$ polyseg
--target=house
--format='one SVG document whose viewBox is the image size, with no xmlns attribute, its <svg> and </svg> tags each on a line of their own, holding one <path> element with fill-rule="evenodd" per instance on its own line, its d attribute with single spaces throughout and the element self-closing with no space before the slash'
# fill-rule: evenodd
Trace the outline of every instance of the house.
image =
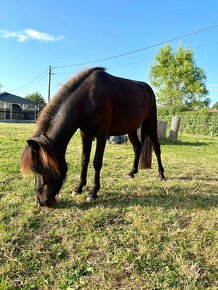
<svg viewBox="0 0 218 290">
<path fill-rule="evenodd" d="M 32 121 L 36 120 L 37 115 L 42 105 L 32 101 L 12 94 L 5 92 L 1 93 L 0 94 L 0 121 Z"/>
<path fill-rule="evenodd" d="M 213 108 L 209 110 L 209 112 L 214 113 L 218 113 L 218 109 L 214 108 Z"/>
</svg>

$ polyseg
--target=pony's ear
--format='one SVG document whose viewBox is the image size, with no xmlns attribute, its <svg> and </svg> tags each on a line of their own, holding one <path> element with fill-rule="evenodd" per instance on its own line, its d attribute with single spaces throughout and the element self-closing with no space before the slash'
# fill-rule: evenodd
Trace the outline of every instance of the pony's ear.
<svg viewBox="0 0 218 290">
<path fill-rule="evenodd" d="M 38 142 L 34 139 L 28 139 L 27 142 L 30 147 L 33 151 L 38 152 L 40 148 L 40 146 Z"/>
</svg>

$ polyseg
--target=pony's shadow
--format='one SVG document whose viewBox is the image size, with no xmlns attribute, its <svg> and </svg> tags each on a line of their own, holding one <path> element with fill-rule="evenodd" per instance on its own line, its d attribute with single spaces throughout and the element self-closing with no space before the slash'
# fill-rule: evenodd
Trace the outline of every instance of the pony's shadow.
<svg viewBox="0 0 218 290">
<path fill-rule="evenodd" d="M 172 141 L 168 139 L 161 139 L 160 141 L 161 145 L 172 145 L 187 146 L 191 146 L 198 147 L 207 146 L 212 143 L 213 143 L 212 141 L 204 142 L 198 142 L 198 141 L 196 142 L 176 140 L 178 141 Z"/>
<path fill-rule="evenodd" d="M 218 182 L 218 178 L 205 177 L 205 178 L 200 177 L 196 176 L 192 177 L 194 176 L 179 176 L 181 177 L 175 176 L 177 177 L 172 177 L 169 179 L 174 180 L 188 181 L 192 181 L 196 180 L 201 181 L 214 182 Z"/>
<path fill-rule="evenodd" d="M 162 194 L 138 195 L 134 193 L 124 194 L 123 195 L 118 192 L 112 191 L 114 192 L 108 192 L 102 197 L 100 193 L 98 199 L 90 203 L 85 202 L 85 193 L 84 196 L 84 201 L 77 202 L 72 196 L 72 200 L 68 200 L 60 199 L 58 203 L 55 206 L 56 209 L 60 209 L 69 208 L 75 207 L 82 210 L 87 210 L 101 206 L 107 208 L 126 208 L 134 206 L 140 206 L 145 208 L 154 207 L 161 207 L 167 209 L 177 208 L 184 209 L 208 209 L 213 208 L 218 206 L 218 196 L 213 195 L 195 194 L 178 194 L 180 193 L 172 194 Z"/>
</svg>

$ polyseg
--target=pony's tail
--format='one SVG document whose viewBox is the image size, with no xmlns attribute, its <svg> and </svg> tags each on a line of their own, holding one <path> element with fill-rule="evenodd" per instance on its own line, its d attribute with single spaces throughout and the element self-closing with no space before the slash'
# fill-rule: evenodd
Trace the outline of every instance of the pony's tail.
<svg viewBox="0 0 218 290">
<path fill-rule="evenodd" d="M 151 139 L 149 135 L 143 130 L 143 126 L 141 126 L 141 138 L 142 146 L 141 150 L 140 159 L 139 165 L 141 169 L 150 169 L 152 164 L 152 151 L 153 147 Z"/>
</svg>

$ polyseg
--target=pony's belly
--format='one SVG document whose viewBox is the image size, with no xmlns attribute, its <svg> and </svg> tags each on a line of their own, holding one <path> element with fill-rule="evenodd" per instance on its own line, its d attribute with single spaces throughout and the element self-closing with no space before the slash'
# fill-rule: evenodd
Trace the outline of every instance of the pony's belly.
<svg viewBox="0 0 218 290">
<path fill-rule="evenodd" d="M 142 122 L 136 122 L 136 120 L 130 121 L 126 120 L 123 122 L 116 122 L 112 123 L 109 130 L 109 134 L 107 134 L 113 136 L 127 134 L 132 132 L 139 128 Z"/>
</svg>

